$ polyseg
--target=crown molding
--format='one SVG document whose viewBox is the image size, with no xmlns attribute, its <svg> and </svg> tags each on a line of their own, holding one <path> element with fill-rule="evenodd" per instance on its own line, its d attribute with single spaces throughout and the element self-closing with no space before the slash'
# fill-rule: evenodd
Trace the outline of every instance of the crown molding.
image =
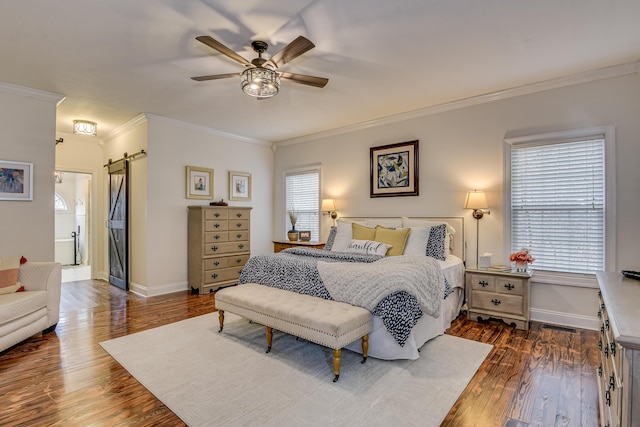
<svg viewBox="0 0 640 427">
<path fill-rule="evenodd" d="M 11 94 L 23 96 L 54 103 L 59 104 L 65 98 L 63 95 L 22 86 L 12 84 L 4 82 L 0 82 L 0 91 Z"/>
<path fill-rule="evenodd" d="M 143 124 L 147 123 L 147 117 L 143 114 L 139 114 L 130 120 L 120 126 L 116 128 L 104 137 L 102 139 L 107 142 L 112 140 L 116 138 L 125 132 L 129 131 Z"/>
<path fill-rule="evenodd" d="M 484 94 L 450 102 L 392 115 L 356 124 L 280 141 L 274 142 L 275 148 L 313 141 L 322 138 L 326 138 L 369 128 L 398 122 L 454 110 L 487 103 L 564 87 L 617 77 L 640 72 L 640 61 L 632 62 L 598 69 L 558 78 Z"/>
<path fill-rule="evenodd" d="M 252 144 L 265 146 L 273 148 L 273 143 L 267 141 L 259 140 L 225 132 L 204 126 L 156 115 L 148 113 L 145 114 L 148 120 L 166 124 L 170 126 L 183 128 L 189 130 L 202 133 L 210 134 L 240 141 Z"/>
</svg>

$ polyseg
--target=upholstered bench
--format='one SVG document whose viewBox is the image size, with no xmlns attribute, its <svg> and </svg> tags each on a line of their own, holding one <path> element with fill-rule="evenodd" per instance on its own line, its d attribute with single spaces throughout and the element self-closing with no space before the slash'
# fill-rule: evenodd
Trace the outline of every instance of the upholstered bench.
<svg viewBox="0 0 640 427">
<path fill-rule="evenodd" d="M 368 335 L 372 329 L 372 314 L 363 308 L 344 303 L 301 294 L 255 283 L 249 283 L 231 287 L 224 288 L 215 292 L 215 305 L 219 312 L 220 333 L 223 329 L 225 310 L 266 326 L 267 354 L 272 348 L 272 328 L 333 349 L 334 383 L 340 376 L 341 348 L 358 339 L 362 339 L 362 348 L 363 358 L 362 363 L 366 362 L 368 347 Z"/>
</svg>

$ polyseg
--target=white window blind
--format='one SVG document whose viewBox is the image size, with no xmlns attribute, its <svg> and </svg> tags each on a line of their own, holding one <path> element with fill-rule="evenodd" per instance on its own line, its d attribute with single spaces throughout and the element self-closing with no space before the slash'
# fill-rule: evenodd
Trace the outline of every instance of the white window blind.
<svg viewBox="0 0 640 427">
<path fill-rule="evenodd" d="M 288 213 L 293 210 L 297 216 L 297 221 L 295 227 L 297 231 L 311 231 L 311 240 L 315 241 L 319 241 L 319 216 L 320 194 L 320 172 L 318 168 L 313 170 L 299 171 L 285 174 L 286 198 L 286 208 L 287 212 L 286 219 L 287 230 L 291 229 L 292 227 Z"/>
<path fill-rule="evenodd" d="M 593 273 L 604 269 L 605 259 L 605 142 L 602 134 L 577 141 L 546 143 L 542 145 L 528 144 L 520 146 L 513 145 L 511 151 L 511 243 L 512 252 L 528 247 L 535 258 L 534 268 L 540 270 L 576 273 Z"/>
</svg>

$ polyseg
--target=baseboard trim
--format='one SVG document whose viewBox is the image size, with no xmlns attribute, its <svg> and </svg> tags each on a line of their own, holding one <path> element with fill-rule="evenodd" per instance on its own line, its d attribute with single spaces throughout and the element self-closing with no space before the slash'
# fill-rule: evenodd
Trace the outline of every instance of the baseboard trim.
<svg viewBox="0 0 640 427">
<path fill-rule="evenodd" d="M 548 310 L 531 308 L 530 312 L 531 316 L 531 320 L 544 323 L 590 330 L 599 330 L 599 319 L 595 316 L 589 316 L 557 312 Z"/>
<path fill-rule="evenodd" d="M 188 282 L 183 282 L 171 283 L 158 286 L 150 287 L 139 284 L 134 282 L 130 282 L 129 291 L 137 294 L 144 297 L 150 297 L 168 294 L 178 292 L 185 291 L 189 289 Z"/>
</svg>

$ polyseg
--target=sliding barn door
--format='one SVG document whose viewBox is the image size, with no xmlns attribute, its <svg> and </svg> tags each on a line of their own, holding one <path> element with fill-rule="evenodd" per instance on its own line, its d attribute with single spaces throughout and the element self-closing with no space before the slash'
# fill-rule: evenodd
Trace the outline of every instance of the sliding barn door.
<svg viewBox="0 0 640 427">
<path fill-rule="evenodd" d="M 129 162 L 126 160 L 122 160 L 109 165 L 109 213 L 108 217 L 109 259 L 109 282 L 118 287 L 125 290 L 129 289 L 128 271 L 129 265 L 128 222 L 129 167 Z"/>
</svg>

